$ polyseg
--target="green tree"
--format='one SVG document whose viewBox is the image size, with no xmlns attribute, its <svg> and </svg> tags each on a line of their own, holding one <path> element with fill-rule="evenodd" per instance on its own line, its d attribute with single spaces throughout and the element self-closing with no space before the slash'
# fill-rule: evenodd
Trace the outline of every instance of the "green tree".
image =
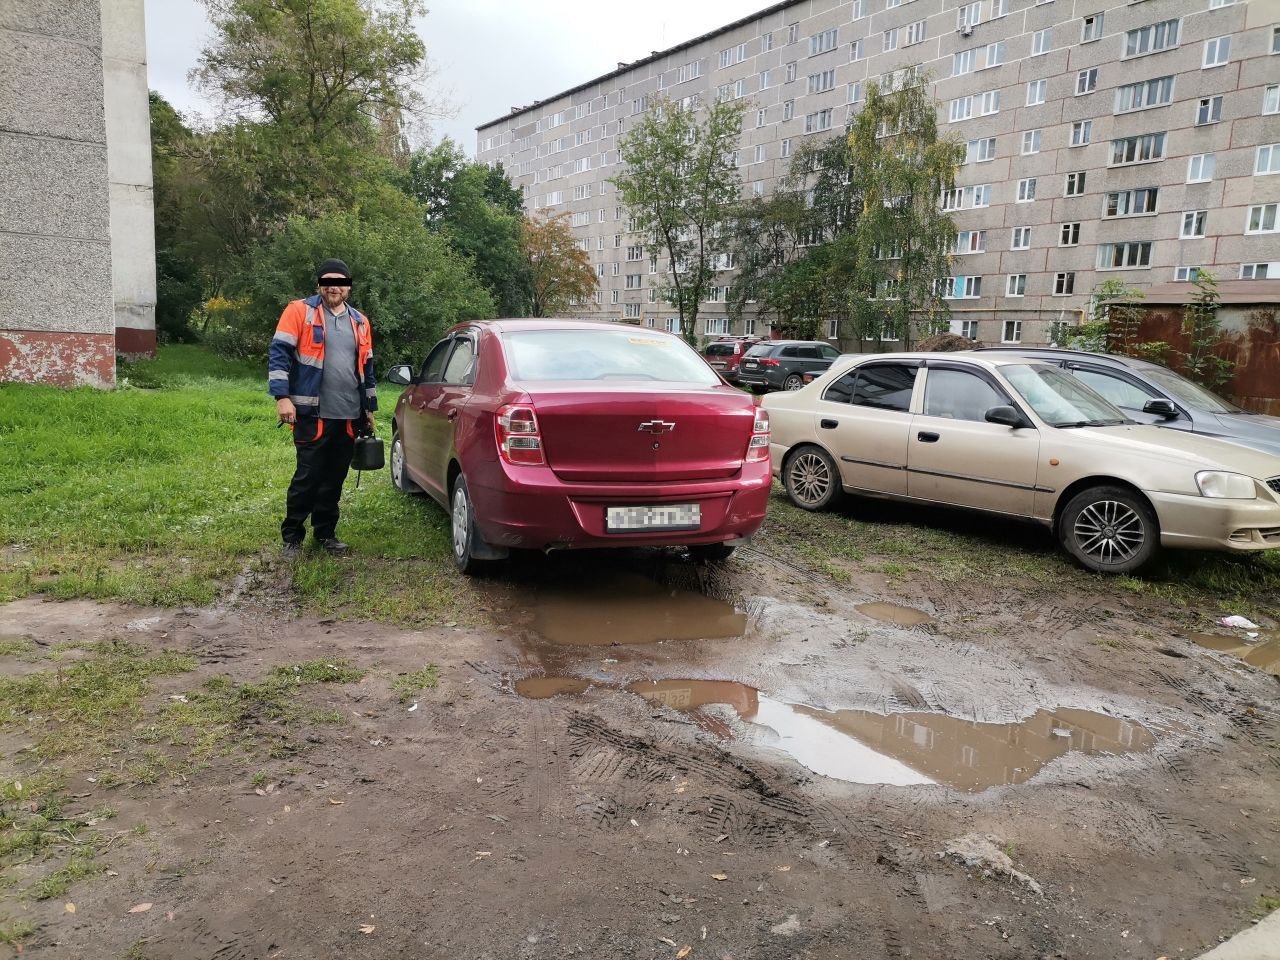
<svg viewBox="0 0 1280 960">
<path fill-rule="evenodd" d="M 1193 280 L 1194 293 L 1191 300 L 1184 309 L 1182 331 L 1189 345 L 1180 357 L 1189 376 L 1212 390 L 1220 390 L 1231 377 L 1231 362 L 1218 354 L 1220 334 L 1220 322 L 1217 315 L 1220 299 L 1215 274 L 1196 269 Z"/>
<path fill-rule="evenodd" d="M 314 290 L 314 265 L 339 251 L 354 273 L 351 303 L 372 317 L 375 340 L 375 354 L 378 371 L 398 362 L 419 362 L 445 328 L 459 321 L 494 316 L 493 298 L 476 277 L 469 259 L 450 249 L 443 237 L 430 232 L 416 219 L 374 225 L 346 211 L 316 218 L 291 217 L 278 234 L 253 252 L 249 268 L 237 280 L 232 291 L 242 302 L 229 329 L 216 331 L 227 351 L 251 357 L 263 357 L 284 304 Z"/>
<path fill-rule="evenodd" d="M 689 343 L 696 343 L 696 322 L 700 303 L 705 300 L 714 277 L 714 261 L 728 249 L 727 231 L 722 229 L 738 200 L 742 183 L 735 164 L 745 104 L 716 101 L 704 111 L 696 104 L 686 108 L 661 96 L 654 98 L 648 110 L 618 139 L 618 153 L 625 170 L 612 180 L 632 222 L 632 231 L 644 236 L 643 246 L 650 257 L 665 260 L 667 268 L 662 296 L 677 310 L 682 334 Z"/>
<path fill-rule="evenodd" d="M 587 253 L 578 247 L 567 222 L 568 215 L 530 217 L 523 223 L 521 249 L 530 282 L 529 315 L 536 317 L 555 316 L 576 303 L 581 303 L 593 295 L 597 287 L 597 276 Z"/>
<path fill-rule="evenodd" d="M 422 205 L 428 228 L 447 237 L 454 247 L 474 260 L 478 276 L 491 293 L 501 316 L 522 316 L 528 311 L 529 273 L 521 251 L 522 197 L 503 172 L 471 161 L 449 137 L 434 147 L 416 151 L 410 156 L 404 176 L 405 190 Z"/>
<path fill-rule="evenodd" d="M 159 94 L 152 92 L 150 97 L 153 193 L 155 211 L 157 286 L 156 324 L 159 336 L 166 341 L 186 341 L 196 338 L 191 318 L 204 298 L 205 283 L 198 254 L 187 228 L 190 200 L 184 169 L 183 158 L 195 136 L 172 106 Z"/>
<path fill-rule="evenodd" d="M 952 189 L 966 150 L 959 142 L 938 137 L 937 103 L 928 93 L 928 77 L 906 69 L 884 84 L 868 82 L 865 102 L 843 139 L 835 142 L 822 170 L 847 176 L 851 188 L 836 195 L 843 201 L 853 195 L 861 204 L 856 213 L 837 204 L 834 214 L 852 217 L 846 264 L 855 298 L 865 303 L 867 291 L 876 290 L 886 305 L 885 318 L 906 349 L 911 347 L 917 328 L 935 333 L 950 316 L 941 286 L 951 274 L 950 257 L 957 236 L 953 220 L 940 210 L 943 193 Z"/>
</svg>

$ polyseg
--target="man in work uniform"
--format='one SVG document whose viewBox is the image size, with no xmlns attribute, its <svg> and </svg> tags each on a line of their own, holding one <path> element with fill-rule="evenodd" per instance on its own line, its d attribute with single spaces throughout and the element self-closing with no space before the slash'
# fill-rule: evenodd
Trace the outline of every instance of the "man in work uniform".
<svg viewBox="0 0 1280 960">
<path fill-rule="evenodd" d="M 336 536 L 341 491 L 350 466 L 356 435 L 372 429 L 372 413 L 377 407 L 369 320 L 347 304 L 352 282 L 350 270 L 342 260 L 328 259 L 316 269 L 317 295 L 288 303 L 281 316 L 269 350 L 269 392 L 276 398 L 279 420 L 292 428 L 298 463 L 286 497 L 286 515 L 281 527 L 285 557 L 299 556 L 305 535 L 304 521 L 310 516 L 314 539 L 331 554 L 346 554 L 350 548 Z"/>
</svg>

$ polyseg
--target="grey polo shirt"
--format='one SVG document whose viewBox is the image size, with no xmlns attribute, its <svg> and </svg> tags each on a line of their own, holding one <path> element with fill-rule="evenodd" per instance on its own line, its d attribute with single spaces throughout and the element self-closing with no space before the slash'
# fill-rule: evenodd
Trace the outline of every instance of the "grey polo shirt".
<svg viewBox="0 0 1280 960">
<path fill-rule="evenodd" d="M 357 346 L 350 313 L 346 310 L 335 316 L 326 305 L 324 309 L 325 329 L 325 355 L 319 399 L 319 414 L 320 418 L 355 420 L 362 414 L 360 387 L 357 370 Z"/>
</svg>

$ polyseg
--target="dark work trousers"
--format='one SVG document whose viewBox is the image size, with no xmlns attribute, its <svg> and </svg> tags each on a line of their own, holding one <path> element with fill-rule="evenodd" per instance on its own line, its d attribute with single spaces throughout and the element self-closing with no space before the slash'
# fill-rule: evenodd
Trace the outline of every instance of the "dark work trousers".
<svg viewBox="0 0 1280 960">
<path fill-rule="evenodd" d="M 281 526 L 282 539 L 287 543 L 301 543 L 305 536 L 304 522 L 310 514 L 313 533 L 318 540 L 334 538 L 339 517 L 339 502 L 344 482 L 350 467 L 354 443 L 355 424 L 352 420 L 300 418 L 294 432 L 297 461 L 296 469 L 287 493 L 285 518 Z"/>
</svg>

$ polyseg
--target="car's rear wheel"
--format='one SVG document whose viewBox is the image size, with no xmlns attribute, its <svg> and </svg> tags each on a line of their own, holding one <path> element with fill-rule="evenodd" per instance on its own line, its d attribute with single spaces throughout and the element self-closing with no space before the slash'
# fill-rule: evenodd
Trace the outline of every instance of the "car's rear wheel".
<svg viewBox="0 0 1280 960">
<path fill-rule="evenodd" d="M 417 494 L 422 492 L 420 487 L 409 477 L 405 467 L 405 456 L 403 440 L 399 435 L 397 430 L 393 430 L 390 458 L 390 470 L 392 483 L 398 490 L 410 494 Z"/>
<path fill-rule="evenodd" d="M 804 384 L 803 377 L 799 374 L 792 374 L 787 376 L 783 383 L 783 391 L 795 391 L 801 389 Z"/>
<path fill-rule="evenodd" d="M 475 513 L 465 478 L 460 473 L 455 481 L 450 500 L 450 511 L 452 550 L 455 565 L 462 574 L 476 574 L 485 563 L 477 558 L 477 546 L 482 541 L 475 520 Z"/>
<path fill-rule="evenodd" d="M 1149 562 L 1159 549 L 1159 527 L 1154 512 L 1144 498 L 1129 490 L 1118 486 L 1101 485 L 1084 490 L 1071 499 L 1062 513 L 1058 528 L 1059 539 L 1063 546 L 1078 562 L 1091 571 L 1115 574 L 1126 574 L 1137 570 Z"/>
<path fill-rule="evenodd" d="M 712 544 L 693 545 L 688 548 L 690 558 L 697 562 L 720 562 L 729 559 L 735 551 L 735 546 L 724 543 Z"/>
<path fill-rule="evenodd" d="M 824 450 L 815 446 L 804 446 L 795 450 L 787 457 L 782 471 L 784 486 L 789 497 L 796 506 L 813 511 L 823 510 L 831 507 L 841 498 L 842 492 L 839 470 L 833 458 Z"/>
</svg>

